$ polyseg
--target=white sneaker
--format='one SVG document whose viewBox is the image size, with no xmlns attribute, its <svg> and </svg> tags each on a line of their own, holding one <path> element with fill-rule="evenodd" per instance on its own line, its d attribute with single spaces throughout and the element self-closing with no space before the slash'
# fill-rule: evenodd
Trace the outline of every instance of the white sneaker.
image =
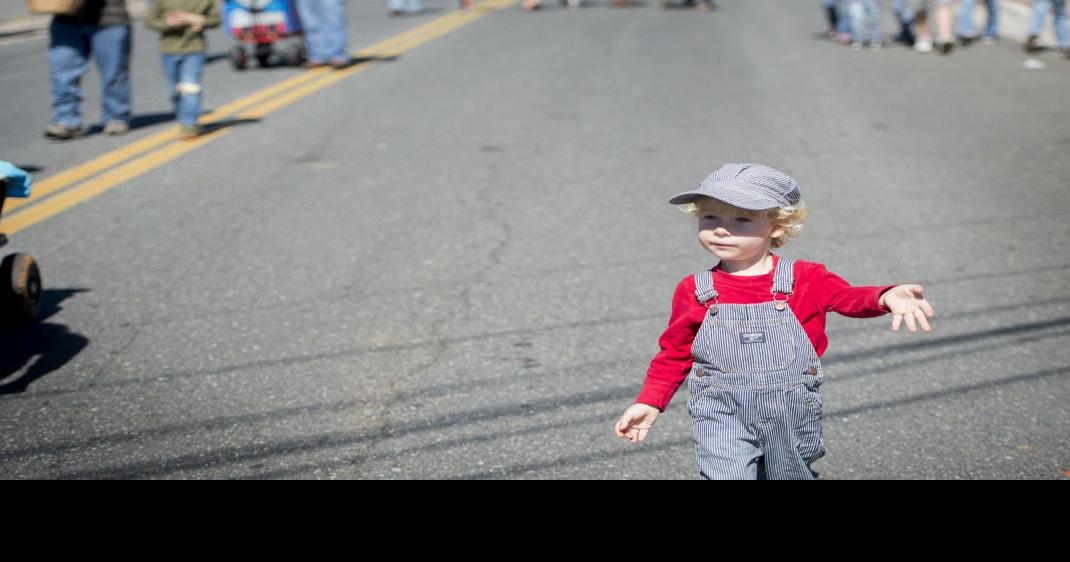
<svg viewBox="0 0 1070 562">
<path fill-rule="evenodd" d="M 914 48 L 916 52 L 921 53 L 931 53 L 933 50 L 933 43 L 931 39 L 920 39 L 916 41 Z"/>
<path fill-rule="evenodd" d="M 861 52 L 864 48 L 864 47 L 863 43 L 859 42 L 854 42 L 851 46 L 852 51 L 857 52 Z"/>
</svg>

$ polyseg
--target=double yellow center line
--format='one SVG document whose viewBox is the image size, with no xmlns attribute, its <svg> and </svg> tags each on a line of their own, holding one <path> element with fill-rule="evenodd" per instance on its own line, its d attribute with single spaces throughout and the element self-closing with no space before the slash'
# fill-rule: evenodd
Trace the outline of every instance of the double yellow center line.
<svg viewBox="0 0 1070 562">
<path fill-rule="evenodd" d="M 177 141 L 178 127 L 174 126 L 35 183 L 33 196 L 29 199 L 9 199 L 0 227 L 7 234 L 17 233 L 136 178 L 230 133 L 234 129 L 224 126 L 229 122 L 256 120 L 290 105 L 314 93 L 370 68 L 370 62 L 362 62 L 352 67 L 339 71 L 320 69 L 311 70 L 218 108 L 202 122 L 210 132 L 192 141 Z M 472 10 L 454 12 L 354 53 L 358 61 L 396 57 L 493 13 L 515 4 L 517 0 L 486 0 Z"/>
</svg>

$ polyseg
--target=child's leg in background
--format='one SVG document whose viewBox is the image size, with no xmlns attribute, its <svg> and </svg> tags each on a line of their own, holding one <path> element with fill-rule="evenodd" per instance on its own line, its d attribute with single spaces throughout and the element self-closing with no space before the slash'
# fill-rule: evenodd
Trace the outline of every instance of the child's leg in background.
<svg viewBox="0 0 1070 562">
<path fill-rule="evenodd" d="M 181 97 L 177 88 L 180 78 L 180 67 L 181 55 L 167 54 L 162 54 L 161 59 L 164 75 L 167 81 L 168 85 L 169 98 L 171 102 L 177 118 L 179 113 Z"/>
<path fill-rule="evenodd" d="M 180 97 L 178 117 L 181 125 L 188 126 L 196 126 L 202 110 L 203 89 L 202 82 L 203 69 L 205 62 L 205 57 L 203 53 L 193 53 L 180 56 L 178 66 L 178 83 L 176 88 Z"/>
<path fill-rule="evenodd" d="M 955 19 L 951 0 L 933 0 L 938 39 L 943 42 L 951 42 L 954 35 L 953 31 Z"/>
<path fill-rule="evenodd" d="M 922 42 L 927 41 L 931 43 L 932 39 L 929 24 L 929 12 L 927 8 L 923 6 L 916 11 L 915 19 L 917 30 L 917 38 Z"/>
</svg>

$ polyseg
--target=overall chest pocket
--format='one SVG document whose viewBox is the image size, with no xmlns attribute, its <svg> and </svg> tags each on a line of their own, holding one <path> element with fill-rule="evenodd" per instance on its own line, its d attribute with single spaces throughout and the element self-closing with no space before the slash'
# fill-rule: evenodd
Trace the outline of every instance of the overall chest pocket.
<svg viewBox="0 0 1070 562">
<path fill-rule="evenodd" d="M 754 373 L 786 370 L 796 362 L 797 351 L 789 318 L 771 320 L 730 320 L 708 319 L 702 327 L 701 344 L 702 352 L 710 356 L 701 358 L 716 369 L 726 373 Z"/>
</svg>

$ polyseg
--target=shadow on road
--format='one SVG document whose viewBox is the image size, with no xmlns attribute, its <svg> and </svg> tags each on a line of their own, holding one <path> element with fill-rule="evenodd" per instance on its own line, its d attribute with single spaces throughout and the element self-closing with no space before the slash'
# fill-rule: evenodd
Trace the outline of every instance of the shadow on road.
<svg viewBox="0 0 1070 562">
<path fill-rule="evenodd" d="M 32 383 L 62 368 L 89 346 L 89 339 L 71 331 L 65 326 L 47 322 L 62 309 L 59 304 L 86 290 L 82 289 L 65 290 L 47 290 L 44 295 L 40 317 L 37 323 L 25 326 L 0 325 L 0 383 L 0 396 L 24 393 Z M 26 373 L 14 380 L 7 380 L 24 369 Z"/>
</svg>

